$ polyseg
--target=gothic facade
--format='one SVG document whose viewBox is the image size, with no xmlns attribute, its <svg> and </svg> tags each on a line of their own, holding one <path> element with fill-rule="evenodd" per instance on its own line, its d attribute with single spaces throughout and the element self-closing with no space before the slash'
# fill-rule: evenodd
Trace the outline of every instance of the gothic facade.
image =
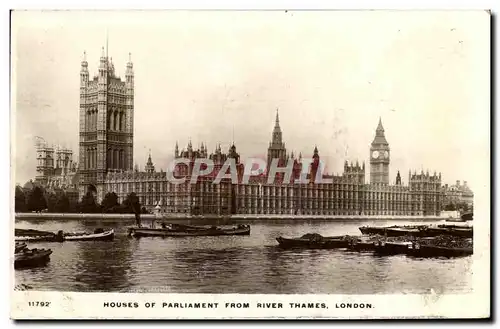
<svg viewBox="0 0 500 329">
<path fill-rule="evenodd" d="M 446 184 L 444 187 L 444 206 L 451 205 L 456 205 L 467 204 L 470 208 L 473 204 L 474 194 L 470 188 L 467 184 L 467 181 L 463 181 L 462 185 L 459 179 L 458 181 L 457 179 L 456 184 L 450 185 Z"/>
<path fill-rule="evenodd" d="M 49 146 L 45 143 L 39 143 L 36 148 L 36 155 L 37 161 L 35 183 L 46 188 L 71 189 L 75 189 L 78 185 L 78 177 L 77 164 L 73 158 L 73 152 L 71 149 L 60 147 L 53 147 Z"/>
<path fill-rule="evenodd" d="M 178 144 L 175 145 L 174 158 L 188 159 L 188 163 L 179 163 L 172 172 L 156 171 L 150 155 L 144 171 L 133 170 L 134 75 L 131 60 L 126 64 L 125 81 L 116 76 L 112 60 L 103 52 L 100 61 L 98 74 L 89 80 L 88 64 L 85 58 L 81 64 L 80 93 L 80 198 L 88 189 L 94 189 L 100 202 L 107 192 L 116 192 L 121 203 L 131 191 L 136 193 L 141 203 L 149 209 L 160 205 L 163 212 L 170 214 L 197 214 L 212 215 L 249 214 L 355 215 L 390 215 L 437 216 L 442 208 L 443 192 L 441 185 L 441 174 L 410 173 L 407 184 L 403 185 L 400 173 L 396 175 L 396 185 L 389 185 L 390 147 L 380 118 L 370 149 L 370 181 L 367 185 L 365 164 L 345 163 L 343 173 L 339 175 L 324 175 L 330 182 L 317 182 L 321 162 L 318 147 L 314 148 L 308 176 L 309 184 L 298 183 L 302 170 L 302 154 L 297 158 L 287 153 L 280 124 L 278 110 L 267 153 L 267 171 L 246 181 L 241 178 L 244 170 L 234 144 L 225 153 L 219 144 L 210 155 L 205 144 L 195 150 L 190 140 L 186 149 L 179 150 Z M 212 159 L 214 167 L 211 174 L 199 177 L 194 185 L 190 182 L 195 161 L 200 158 Z M 218 184 L 212 184 L 228 158 L 233 158 L 237 166 L 237 184 L 225 178 Z M 273 183 L 268 183 L 269 167 L 273 160 L 282 168 L 292 161 L 294 173 L 288 178 L 282 173 L 278 173 Z M 50 151 L 44 150 L 44 161 L 40 166 L 40 172 L 47 172 Z M 178 178 L 187 178 L 181 185 L 169 181 L 169 173 Z"/>
<path fill-rule="evenodd" d="M 80 179 L 80 197 L 90 189 L 97 193 L 98 198 L 102 199 L 104 192 L 104 183 L 109 172 L 132 171 L 133 161 L 133 133 L 134 111 L 134 78 L 133 65 L 130 59 L 126 65 L 125 77 L 124 81 L 116 75 L 112 60 L 103 49 L 98 68 L 98 73 L 91 80 L 89 76 L 88 64 L 85 57 L 81 64 L 80 77 L 80 124 L 79 131 L 80 165 L 79 169 Z"/>
<path fill-rule="evenodd" d="M 160 204 L 163 213 L 172 215 L 179 214 L 226 215 L 234 212 L 233 202 L 234 198 L 231 180 L 222 180 L 220 184 L 212 183 L 228 157 L 233 157 L 239 165 L 239 156 L 234 145 L 231 146 L 228 153 L 223 153 L 220 144 L 216 147 L 215 152 L 209 155 L 203 143 L 200 149 L 193 149 L 190 140 L 186 150 L 179 151 L 177 143 L 174 155 L 176 159 L 188 159 L 189 163 L 181 163 L 177 165 L 172 173 L 174 178 L 186 178 L 183 183 L 172 183 L 166 172 L 156 171 L 150 155 L 147 162 L 145 172 L 134 171 L 109 173 L 105 182 L 105 191 L 116 193 L 120 202 L 123 202 L 129 193 L 134 192 L 138 197 L 141 204 L 150 209 Z M 215 165 L 214 170 L 210 175 L 200 177 L 194 185 L 190 182 L 195 160 L 200 158 L 209 158 L 213 160 Z"/>
<path fill-rule="evenodd" d="M 313 151 L 313 161 L 310 165 L 307 184 L 298 183 L 302 169 L 301 155 L 297 159 L 292 155 L 284 160 L 293 162 L 293 170 L 288 182 L 278 174 L 274 183 L 268 184 L 268 172 L 257 176 L 252 176 L 249 182 L 243 182 L 243 169 L 235 145 L 231 146 L 227 153 L 223 153 L 219 144 L 213 154 L 208 154 L 204 145 L 194 150 L 190 141 L 185 149 L 180 151 L 176 143 L 174 157 L 188 159 L 190 163 L 177 165 L 173 174 L 175 178 L 186 177 L 185 183 L 173 185 L 166 172 L 156 172 L 149 156 L 145 172 L 111 173 L 106 181 L 106 190 L 116 192 L 122 201 L 128 193 L 134 192 L 139 196 L 140 202 L 150 209 L 159 204 L 165 214 L 175 214 L 231 215 L 236 214 L 261 215 L 328 215 L 413 216 L 439 216 L 443 200 L 443 190 L 441 186 L 441 174 L 436 174 L 409 172 L 407 185 L 403 185 L 400 173 L 396 173 L 396 185 L 389 185 L 384 173 L 381 177 L 386 181 L 365 184 L 366 171 L 365 164 L 345 162 L 343 173 L 339 175 L 323 175 L 323 179 L 331 179 L 329 183 L 316 183 L 320 155 L 317 146 Z M 228 157 L 233 157 L 237 165 L 238 183 L 234 184 L 229 180 L 224 180 L 219 184 L 212 183 Z M 190 183 L 194 161 L 199 158 L 213 159 L 215 166 L 211 174 L 198 178 L 195 185 Z M 381 121 L 376 131 L 380 138 Z M 387 141 L 382 147 L 388 148 Z M 377 169 L 376 175 L 380 173 Z"/>
</svg>

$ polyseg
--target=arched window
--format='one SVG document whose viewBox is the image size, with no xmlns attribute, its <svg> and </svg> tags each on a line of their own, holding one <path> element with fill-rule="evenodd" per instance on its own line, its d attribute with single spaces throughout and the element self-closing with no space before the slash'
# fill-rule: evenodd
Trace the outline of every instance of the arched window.
<svg viewBox="0 0 500 329">
<path fill-rule="evenodd" d="M 120 112 L 119 115 L 119 131 L 122 131 L 123 123 L 123 112 Z"/>
<path fill-rule="evenodd" d="M 111 118 L 111 111 L 108 111 L 107 118 L 107 130 L 109 130 L 111 126 L 111 122 L 110 124 Z"/>
<path fill-rule="evenodd" d="M 118 168 L 119 160 L 119 152 L 116 148 L 114 151 L 113 164 L 113 168 Z"/>
<path fill-rule="evenodd" d="M 116 110 L 114 113 L 114 128 L 113 128 L 115 131 L 118 130 L 118 121 L 117 123 L 118 117 L 118 113 Z"/>
<path fill-rule="evenodd" d="M 125 169 L 124 162 L 124 150 L 122 150 L 124 149 L 120 150 L 119 157 L 119 168 L 121 169 Z"/>
<path fill-rule="evenodd" d="M 85 131 L 89 131 L 90 129 L 91 122 L 90 119 L 91 121 L 90 111 L 88 111 L 86 112 L 85 127 Z"/>
</svg>

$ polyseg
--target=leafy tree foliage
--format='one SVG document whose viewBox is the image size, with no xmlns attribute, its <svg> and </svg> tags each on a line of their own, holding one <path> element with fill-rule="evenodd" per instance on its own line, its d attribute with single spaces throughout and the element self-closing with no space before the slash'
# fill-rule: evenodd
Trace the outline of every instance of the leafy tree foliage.
<svg viewBox="0 0 500 329">
<path fill-rule="evenodd" d="M 119 206 L 118 197 L 115 192 L 108 192 L 104 197 L 104 198 L 101 204 L 102 210 L 103 212 L 108 213 L 113 213 L 120 212 Z"/>
<path fill-rule="evenodd" d="M 25 192 L 23 190 L 20 186 L 16 186 L 15 193 L 15 212 L 26 212 L 27 210 L 27 205 Z"/>
<path fill-rule="evenodd" d="M 69 199 L 65 193 L 59 193 L 57 197 L 57 199 L 55 207 L 55 212 L 62 213 L 66 213 L 70 212 L 70 203 Z"/>
<path fill-rule="evenodd" d="M 56 194 L 49 192 L 50 193 L 46 193 L 47 207 L 47 211 L 50 212 L 56 212 L 56 208 L 57 198 Z"/>
<path fill-rule="evenodd" d="M 126 211 L 126 213 L 131 213 L 140 214 L 141 212 L 141 205 L 137 196 L 134 192 L 132 192 L 128 194 L 126 199 L 124 200 L 123 205 Z"/>
<path fill-rule="evenodd" d="M 78 208 L 81 213 L 96 213 L 100 211 L 99 207 L 96 201 L 92 192 L 89 191 L 83 196 Z"/>
<path fill-rule="evenodd" d="M 35 186 L 29 195 L 27 205 L 28 211 L 36 211 L 38 212 L 47 209 L 47 204 L 43 191 L 39 186 Z"/>
</svg>

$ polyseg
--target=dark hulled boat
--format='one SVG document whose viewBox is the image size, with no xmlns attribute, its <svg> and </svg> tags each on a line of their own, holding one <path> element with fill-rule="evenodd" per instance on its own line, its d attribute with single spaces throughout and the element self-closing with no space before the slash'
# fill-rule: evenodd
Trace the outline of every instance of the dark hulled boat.
<svg viewBox="0 0 500 329">
<path fill-rule="evenodd" d="M 409 256 L 422 257 L 459 257 L 468 256 L 473 254 L 473 248 L 469 247 L 470 248 L 466 248 L 454 247 L 454 248 L 432 245 L 420 245 L 419 243 L 415 243 L 409 247 L 407 253 Z"/>
<path fill-rule="evenodd" d="M 347 248 L 349 245 L 349 239 L 344 236 L 324 237 L 319 234 L 306 234 L 299 238 L 289 238 L 279 237 L 275 239 L 278 241 L 280 247 L 285 248 L 294 248 L 317 249 L 328 249 Z"/>
<path fill-rule="evenodd" d="M 53 236 L 56 234 L 55 233 L 48 231 L 37 230 L 31 229 L 25 229 L 15 228 L 15 236 Z"/>
<path fill-rule="evenodd" d="M 461 215 L 461 219 L 464 221 L 472 221 L 473 219 L 473 212 L 467 212 L 469 213 L 465 213 Z"/>
<path fill-rule="evenodd" d="M 15 269 L 37 267 L 46 265 L 50 260 L 50 255 L 52 254 L 52 250 L 48 249 L 38 249 L 25 249 L 22 251 L 15 254 L 14 267 Z"/>
<path fill-rule="evenodd" d="M 187 225 L 183 224 L 169 223 L 167 224 L 163 223 L 162 226 L 162 228 L 167 228 L 171 230 L 178 231 L 185 231 L 189 232 L 190 231 L 206 230 L 212 227 L 210 226 L 205 226 Z"/>
<path fill-rule="evenodd" d="M 473 253 L 473 240 L 474 239 L 447 235 L 442 235 L 440 236 L 417 239 L 409 248 L 408 255 L 419 257 L 456 257 L 472 255 Z"/>
<path fill-rule="evenodd" d="M 349 244 L 347 248 L 349 249 L 349 250 L 361 252 L 362 251 L 374 251 L 375 247 L 375 242 L 371 241 L 354 241 L 350 243 Z"/>
<path fill-rule="evenodd" d="M 395 237 L 402 236 L 421 236 L 423 230 L 424 230 L 428 227 L 424 225 L 417 225 L 413 226 L 398 226 L 380 227 L 376 227 L 364 226 L 359 228 L 362 234 L 371 235 L 378 235 Z"/>
<path fill-rule="evenodd" d="M 378 227 L 374 227 L 364 226 L 359 228 L 363 234 L 372 235 L 376 234 L 389 237 L 411 236 L 416 237 L 432 237 L 442 235 L 446 235 L 471 238 L 473 235 L 473 228 L 469 227 L 453 225 L 439 225 L 435 227 L 426 225 L 417 225 L 415 226 L 400 226 Z"/>
<path fill-rule="evenodd" d="M 138 237 L 181 237 L 204 236 L 219 236 L 242 235 L 250 235 L 250 226 L 241 224 L 230 228 L 225 228 L 213 226 L 214 227 L 203 228 L 188 230 L 171 229 L 167 227 L 159 228 L 133 227 L 129 227 L 129 236 Z"/>
<path fill-rule="evenodd" d="M 426 236 L 433 236 L 448 235 L 458 237 L 473 238 L 473 228 L 464 226 L 452 225 L 438 225 L 438 227 L 430 227 L 426 229 Z"/>
</svg>

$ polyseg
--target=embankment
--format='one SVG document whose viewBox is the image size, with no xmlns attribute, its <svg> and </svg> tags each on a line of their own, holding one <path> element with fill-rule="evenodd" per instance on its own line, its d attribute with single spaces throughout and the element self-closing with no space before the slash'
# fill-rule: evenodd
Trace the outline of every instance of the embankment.
<svg viewBox="0 0 500 329">
<path fill-rule="evenodd" d="M 219 216 L 195 216 L 184 214 L 166 214 L 159 216 L 152 214 L 141 214 L 141 220 L 205 220 L 220 219 L 236 221 L 241 221 L 268 220 L 272 221 L 279 220 L 318 220 L 322 221 L 347 220 L 396 220 L 419 221 L 429 221 L 444 220 L 445 218 L 438 216 L 381 216 L 373 216 L 355 215 L 351 216 L 341 215 L 336 216 L 334 215 L 329 216 L 319 215 L 241 215 Z M 90 214 L 76 213 L 15 213 L 15 220 L 58 220 L 62 221 L 71 220 L 108 220 L 112 221 L 121 220 L 135 220 L 134 214 L 108 214 L 94 213 Z"/>
</svg>

